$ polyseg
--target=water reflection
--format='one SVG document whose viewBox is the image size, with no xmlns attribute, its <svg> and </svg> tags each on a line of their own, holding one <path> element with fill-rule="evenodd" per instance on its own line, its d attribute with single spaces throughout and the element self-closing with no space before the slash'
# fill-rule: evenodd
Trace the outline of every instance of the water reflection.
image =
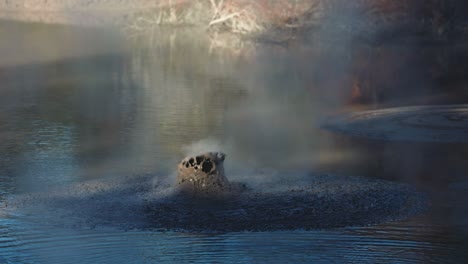
<svg viewBox="0 0 468 264">
<path fill-rule="evenodd" d="M 51 184 L 59 184 L 78 180 L 82 177 L 89 177 L 93 174 L 80 171 L 90 167 L 98 157 L 107 160 L 119 146 L 118 142 L 126 137 L 117 131 L 124 126 L 128 127 L 132 112 L 132 107 L 120 107 L 134 103 L 130 94 L 124 101 L 120 100 L 120 91 L 125 84 L 129 84 L 122 73 L 122 57 L 99 57 L 91 60 L 66 60 L 42 65 L 24 66 L 18 68 L 2 70 L 6 80 L 1 90 L 8 96 L 0 98 L 3 116 L 1 126 L 6 140 L 1 143 L 3 160 L 10 160 L 10 166 L 21 182 L 39 189 Z"/>
<path fill-rule="evenodd" d="M 166 175 L 171 173 L 176 162 L 188 150 L 198 148 L 222 148 L 230 155 L 225 169 L 233 174 L 266 167 L 269 174 L 260 180 L 273 180 L 273 176 L 287 178 L 287 174 L 278 173 L 288 169 L 311 170 L 378 177 L 414 183 L 429 192 L 435 203 L 435 209 L 428 214 L 407 222 L 370 227 L 328 231 L 209 234 L 205 235 L 167 232 L 103 229 L 95 230 L 47 228 L 28 223 L 23 216 L 0 215 L 0 263 L 62 263 L 68 261 L 112 263 L 141 262 L 208 262 L 214 260 L 221 262 L 318 262 L 421 263 L 434 262 L 455 263 L 462 258 L 467 236 L 466 193 L 466 146 L 425 146 L 414 144 L 391 144 L 352 139 L 321 132 L 317 126 L 326 113 L 370 106 L 348 106 L 349 102 L 370 102 L 372 107 L 379 107 L 381 103 L 402 104 L 433 101 L 442 102 L 438 89 L 424 84 L 434 84 L 428 73 L 439 55 L 430 56 L 429 62 L 412 53 L 414 46 L 405 48 L 359 45 L 347 38 L 345 44 L 338 41 L 318 41 L 308 46 L 297 45 L 287 48 L 275 46 L 249 47 L 248 56 L 236 56 L 243 51 L 220 50 L 209 41 L 184 32 L 168 32 L 163 29 L 149 42 L 139 39 L 129 44 L 130 48 L 113 54 L 97 51 L 71 57 L 58 55 L 35 61 L 12 62 L 15 67 L 0 67 L 0 200 L 12 194 L 105 177 L 146 173 Z M 416 94 L 425 96 L 410 97 L 403 90 L 417 83 Z M 453 64 L 460 49 L 444 49 Z M 416 72 L 408 72 L 401 79 L 398 74 L 414 66 L 420 67 Z M 92 50 L 95 41 L 89 40 L 79 44 Z M 440 66 L 446 66 L 442 55 Z"/>
<path fill-rule="evenodd" d="M 133 146 L 138 148 L 139 155 L 153 158 L 146 160 L 148 167 L 156 161 L 175 161 L 174 157 L 178 158 L 182 155 L 181 150 L 182 146 L 210 137 L 222 138 L 227 109 L 247 95 L 246 88 L 237 80 L 236 72 L 240 68 L 230 63 L 219 61 L 214 58 L 207 57 L 207 42 L 188 43 L 177 39 L 177 35 L 170 35 L 168 40 L 150 43 L 154 45 L 140 47 L 132 60 L 132 68 L 134 80 L 141 85 L 139 93 L 140 99 L 138 105 L 139 119 L 134 142 Z M 153 147 L 159 148 L 156 154 Z"/>
</svg>

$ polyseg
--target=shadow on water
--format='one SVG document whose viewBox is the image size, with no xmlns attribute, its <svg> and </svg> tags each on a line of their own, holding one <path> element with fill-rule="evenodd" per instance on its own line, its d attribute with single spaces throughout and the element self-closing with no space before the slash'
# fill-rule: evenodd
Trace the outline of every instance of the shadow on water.
<svg viewBox="0 0 468 264">
<path fill-rule="evenodd" d="M 265 262 L 383 262 L 416 263 L 439 262 L 456 263 L 465 256 L 468 217 L 466 213 L 466 145 L 394 143 L 356 139 L 319 130 L 320 122 L 330 113 L 385 106 L 463 101 L 465 80 L 461 72 L 452 71 L 460 61 L 455 59 L 466 53 L 464 47 L 442 47 L 428 46 L 423 49 L 393 43 L 389 46 L 355 42 L 352 38 L 316 41 L 307 46 L 291 42 L 288 47 L 256 44 L 240 47 L 220 47 L 220 43 L 193 36 L 186 32 L 160 30 L 150 42 L 137 39 L 115 54 L 97 54 L 64 58 L 60 56 L 45 61 L 0 67 L 0 114 L 0 199 L 24 193 L 95 181 L 98 185 L 114 177 L 147 174 L 159 181 L 171 176 L 177 162 L 187 151 L 221 149 L 228 153 L 226 171 L 233 179 L 250 183 L 292 181 L 290 171 L 332 173 L 388 179 L 414 184 L 418 189 L 429 193 L 432 205 L 428 213 L 408 220 L 366 227 L 316 231 L 206 234 L 110 229 L 43 227 L 27 221 L 28 216 L 0 214 L 0 261 L 23 263 L 59 263 L 74 257 L 84 262 L 186 261 Z M 131 196 L 134 184 L 128 183 L 129 189 L 108 192 L 109 199 Z M 92 50 L 94 40 L 82 44 Z M 263 171 L 256 179 L 251 176 L 253 171 Z M 62 33 L 50 33 L 60 39 Z"/>
</svg>

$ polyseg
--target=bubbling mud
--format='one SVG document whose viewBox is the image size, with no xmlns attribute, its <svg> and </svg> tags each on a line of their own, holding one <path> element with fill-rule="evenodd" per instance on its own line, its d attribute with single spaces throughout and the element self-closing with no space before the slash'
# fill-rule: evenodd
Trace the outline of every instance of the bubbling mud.
<svg viewBox="0 0 468 264">
<path fill-rule="evenodd" d="M 380 140 L 395 141 L 430 142 L 453 143 L 468 143 L 468 104 L 462 105 L 435 105 L 421 106 L 401 107 L 350 113 L 335 116 L 329 119 L 323 124 L 323 128 L 348 135 Z"/>
</svg>

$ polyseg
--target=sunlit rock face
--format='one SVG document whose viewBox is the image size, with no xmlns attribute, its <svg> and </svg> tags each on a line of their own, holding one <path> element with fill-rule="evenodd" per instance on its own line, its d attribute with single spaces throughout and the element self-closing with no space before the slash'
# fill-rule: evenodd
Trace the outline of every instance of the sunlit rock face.
<svg viewBox="0 0 468 264">
<path fill-rule="evenodd" d="M 176 179 L 178 187 L 185 191 L 198 193 L 211 192 L 222 192 L 230 189 L 231 185 L 225 175 L 224 166 L 225 154 L 220 152 L 209 152 L 194 156 L 190 156 L 185 158 L 178 164 L 177 169 L 178 174 Z"/>
</svg>

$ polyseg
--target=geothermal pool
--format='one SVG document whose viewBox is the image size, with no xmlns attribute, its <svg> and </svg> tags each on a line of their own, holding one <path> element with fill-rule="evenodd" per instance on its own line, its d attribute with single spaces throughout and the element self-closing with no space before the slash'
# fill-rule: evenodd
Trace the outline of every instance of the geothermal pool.
<svg viewBox="0 0 468 264">
<path fill-rule="evenodd" d="M 468 192 L 467 145 L 461 141 L 440 142 L 409 140 L 372 140 L 322 129 L 324 119 L 337 112 L 353 112 L 349 83 L 365 69 L 371 72 L 380 66 L 371 63 L 398 52 L 414 54 L 414 47 L 399 46 L 377 47 L 356 44 L 347 39 L 317 42 L 288 49 L 282 46 L 264 45 L 227 46 L 218 41 L 203 39 L 182 30 L 155 30 L 151 38 L 125 38 L 114 31 L 42 25 L 0 22 L 0 81 L 0 263 L 171 263 L 176 262 L 343 263 L 460 263 L 466 256 L 468 232 L 467 196 Z M 262 195 L 247 197 L 255 210 L 243 211 L 237 205 L 227 210 L 216 201 L 184 204 L 170 195 L 176 176 L 176 166 L 182 157 L 206 151 L 222 151 L 228 154 L 225 164 L 226 174 L 230 180 L 245 183 Z M 197 220 L 238 219 L 256 226 L 201 228 L 202 223 L 191 221 L 188 213 Z M 295 220 L 265 224 L 248 220 L 269 219 L 279 205 Z M 300 222 L 313 208 L 317 212 L 335 212 L 330 215 L 318 215 L 317 222 Z M 213 212 L 210 206 L 219 206 L 218 216 L 202 218 L 199 212 Z M 423 123 L 426 129 L 430 118 L 410 119 L 413 126 Z M 377 100 L 360 107 L 378 109 L 385 107 Z M 429 90 L 419 90 L 418 98 L 434 97 Z M 403 100 L 392 105 L 397 108 L 409 102 Z M 411 65 L 423 63 L 414 57 Z"/>
</svg>

